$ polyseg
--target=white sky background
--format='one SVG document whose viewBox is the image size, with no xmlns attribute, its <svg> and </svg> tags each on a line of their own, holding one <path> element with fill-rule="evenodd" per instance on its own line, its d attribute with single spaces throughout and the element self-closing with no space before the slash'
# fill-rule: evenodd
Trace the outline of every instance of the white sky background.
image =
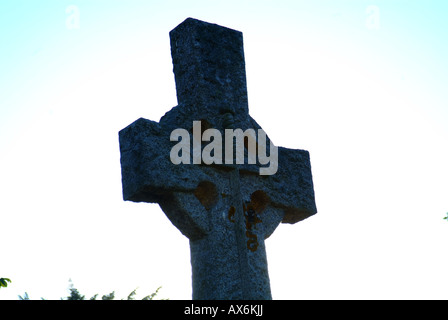
<svg viewBox="0 0 448 320">
<path fill-rule="evenodd" d="M 0 212 L 0 275 L 14 281 L 6 288 L 0 288 L 0 299 L 15 299 L 26 291 L 32 299 L 66 297 L 69 277 L 86 297 L 116 291 L 116 297 L 126 297 L 136 286 L 141 297 L 162 286 L 159 298 L 191 299 L 191 271 L 188 241 L 169 221 L 157 205 L 122 201 L 118 131 L 140 117 L 156 120 L 177 104 L 168 33 L 189 16 L 243 31 L 250 113 L 278 146 L 310 150 L 318 214 L 296 225 L 281 225 L 266 242 L 273 299 L 448 299 L 446 275 L 448 224 L 443 218 L 448 210 L 448 158 L 447 23 L 444 13 L 448 7 L 443 1 L 312 1 L 191 1 L 115 1 L 90 1 L 42 1 L 38 7 L 22 0 L 13 5 L 0 4 Z M 69 4 L 79 9 L 79 29 L 69 29 L 66 25 Z M 373 25 L 370 4 L 379 14 Z"/>
</svg>

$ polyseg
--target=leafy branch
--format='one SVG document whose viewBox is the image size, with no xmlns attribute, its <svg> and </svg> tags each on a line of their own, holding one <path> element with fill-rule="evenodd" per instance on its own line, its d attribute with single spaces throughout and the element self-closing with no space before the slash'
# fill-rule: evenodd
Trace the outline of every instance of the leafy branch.
<svg viewBox="0 0 448 320">
<path fill-rule="evenodd" d="M 5 289 L 8 285 L 8 282 L 11 283 L 11 280 L 8 278 L 0 278 L 0 287 L 5 287 Z"/>
<path fill-rule="evenodd" d="M 70 284 L 69 288 L 70 294 L 65 298 L 61 298 L 61 300 L 86 300 L 86 297 L 80 293 L 78 289 L 74 287 L 70 279 Z M 161 288 L 162 287 L 158 287 L 155 292 L 142 298 L 142 300 L 154 300 L 154 299 L 158 293 Z M 109 294 L 101 296 L 101 300 L 114 300 L 115 298 L 115 291 L 110 292 Z M 123 300 L 135 300 L 135 297 L 137 289 L 134 289 L 127 297 L 126 299 L 120 299 Z M 30 300 L 30 298 L 27 292 L 26 291 L 23 297 L 19 295 L 19 299 L 22 300 Z M 98 294 L 93 295 L 89 300 L 97 300 Z M 40 299 L 44 300 L 43 298 Z"/>
</svg>

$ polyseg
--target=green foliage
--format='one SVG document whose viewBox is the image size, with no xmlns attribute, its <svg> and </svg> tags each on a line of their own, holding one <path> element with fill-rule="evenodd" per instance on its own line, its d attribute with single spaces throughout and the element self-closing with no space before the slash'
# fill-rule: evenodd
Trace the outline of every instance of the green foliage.
<svg viewBox="0 0 448 320">
<path fill-rule="evenodd" d="M 141 299 L 143 300 L 153 300 L 156 296 L 161 288 L 160 286 L 159 288 L 157 288 L 155 292 L 145 297 Z M 102 298 L 102 300 L 114 300 L 115 298 L 115 292 L 113 291 L 107 295 L 103 295 Z M 135 297 L 137 289 L 134 289 L 127 297 L 126 299 L 120 299 L 123 300 L 135 300 Z M 90 300 L 96 300 L 98 294 L 97 294 L 90 298 Z"/>
<path fill-rule="evenodd" d="M 19 296 L 19 300 L 30 300 L 30 298 L 27 292 L 26 291 L 23 297 L 19 295 L 18 298 Z M 46 300 L 43 298 L 41 298 L 41 300 Z"/>
<path fill-rule="evenodd" d="M 71 285 L 70 292 L 71 293 L 69 297 L 67 297 L 67 300 L 84 300 L 85 296 L 80 294 L 78 290 Z M 115 290 L 110 293 L 102 296 L 101 300 L 114 300 L 115 298 Z M 149 295 L 141 299 L 143 300 L 153 300 L 156 296 L 161 288 L 160 286 L 155 292 Z M 134 289 L 127 297 L 126 299 L 120 299 L 123 300 L 135 300 L 135 297 L 137 289 Z M 93 295 L 89 300 L 96 300 L 98 296 L 98 294 Z"/>
<path fill-rule="evenodd" d="M 81 294 L 78 289 L 75 288 L 73 284 L 70 279 L 70 282 L 69 289 L 70 293 L 69 296 L 65 298 L 61 298 L 61 300 L 86 300 L 84 295 Z M 101 300 L 114 300 L 115 298 L 115 291 L 110 292 L 109 294 L 101 296 Z M 143 300 L 153 300 L 156 296 L 161 288 L 160 286 L 155 292 L 149 295 L 141 299 Z M 135 297 L 137 289 L 134 289 L 127 297 L 126 299 L 120 299 L 123 300 L 135 300 Z M 29 296 L 27 292 L 26 291 L 23 297 L 19 295 L 19 299 L 22 300 L 30 300 Z M 93 295 L 89 300 L 97 300 L 98 294 Z M 44 300 L 43 298 L 40 299 Z"/>
<path fill-rule="evenodd" d="M 114 300 L 115 296 L 115 292 L 114 291 L 108 294 L 109 295 L 104 295 L 102 296 L 102 300 Z"/>
<path fill-rule="evenodd" d="M 85 298 L 85 296 L 80 294 L 78 290 L 79 289 L 74 288 L 73 284 L 70 280 L 70 286 L 69 291 L 70 289 L 70 294 L 67 298 L 66 300 L 84 300 Z"/>
<path fill-rule="evenodd" d="M 0 278 L 0 288 L 3 287 L 7 288 L 6 287 L 8 286 L 8 282 L 11 283 L 11 280 L 8 278 Z"/>
<path fill-rule="evenodd" d="M 158 287 L 155 292 L 150 295 L 147 296 L 142 299 L 143 300 L 153 300 L 158 293 L 158 292 L 161 288 L 162 287 Z M 163 299 L 166 300 L 168 299 Z"/>
<path fill-rule="evenodd" d="M 27 292 L 26 291 L 23 297 L 19 295 L 18 298 L 19 296 L 19 300 L 30 300 L 29 296 Z"/>
<path fill-rule="evenodd" d="M 135 300 L 134 297 L 136 293 L 136 290 L 138 289 L 135 289 L 128 295 L 127 300 Z"/>
<path fill-rule="evenodd" d="M 446 212 L 447 216 L 442 219 L 448 220 L 448 212 L 447 213 Z"/>
</svg>

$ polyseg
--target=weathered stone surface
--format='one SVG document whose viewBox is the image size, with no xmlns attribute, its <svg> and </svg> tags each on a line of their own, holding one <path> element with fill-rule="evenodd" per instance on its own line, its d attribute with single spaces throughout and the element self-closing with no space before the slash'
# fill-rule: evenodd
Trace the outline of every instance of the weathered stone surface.
<svg viewBox="0 0 448 320">
<path fill-rule="evenodd" d="M 316 213 L 310 160 L 308 151 L 278 148 L 278 172 L 270 176 L 259 176 L 260 164 L 225 165 L 185 164 L 174 165 L 170 160 L 170 150 L 176 143 L 169 140 L 172 130 L 179 128 L 190 130 L 194 121 L 201 120 L 203 124 L 222 131 L 229 126 L 229 114 L 231 114 L 231 127 L 244 129 L 261 129 L 248 112 L 242 33 L 231 29 L 189 18 L 170 32 L 171 45 L 178 101 L 178 105 L 166 113 L 158 123 L 141 118 L 119 132 L 122 172 L 123 198 L 130 201 L 158 203 L 169 219 L 190 241 L 194 299 L 271 299 L 264 240 L 271 235 L 280 222 L 295 223 Z"/>
</svg>

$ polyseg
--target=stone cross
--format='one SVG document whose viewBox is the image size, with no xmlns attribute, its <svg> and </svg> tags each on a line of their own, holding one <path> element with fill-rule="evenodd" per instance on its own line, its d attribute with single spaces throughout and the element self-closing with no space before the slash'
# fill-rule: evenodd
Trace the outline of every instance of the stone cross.
<svg viewBox="0 0 448 320">
<path fill-rule="evenodd" d="M 192 273 L 193 299 L 272 299 L 269 279 L 264 239 L 269 237 L 280 223 L 296 223 L 316 213 L 309 152 L 278 147 L 278 170 L 272 175 L 260 175 L 261 162 L 236 164 L 218 163 L 207 164 L 201 161 L 174 164 L 169 156 L 176 142 L 170 134 L 180 127 L 191 133 L 196 129 L 203 133 L 211 127 L 223 131 L 228 128 L 253 129 L 262 129 L 248 113 L 248 105 L 242 33 L 222 26 L 188 18 L 169 33 L 177 93 L 178 105 L 169 111 L 157 122 L 141 118 L 119 132 L 121 159 L 123 196 L 126 201 L 158 203 L 168 218 L 190 241 Z M 244 155 L 248 157 L 248 136 L 244 141 Z M 267 152 L 273 152 L 273 146 L 268 137 Z M 200 141 L 192 141 L 193 145 L 204 147 Z M 183 156 L 190 157 L 194 150 Z"/>
</svg>

